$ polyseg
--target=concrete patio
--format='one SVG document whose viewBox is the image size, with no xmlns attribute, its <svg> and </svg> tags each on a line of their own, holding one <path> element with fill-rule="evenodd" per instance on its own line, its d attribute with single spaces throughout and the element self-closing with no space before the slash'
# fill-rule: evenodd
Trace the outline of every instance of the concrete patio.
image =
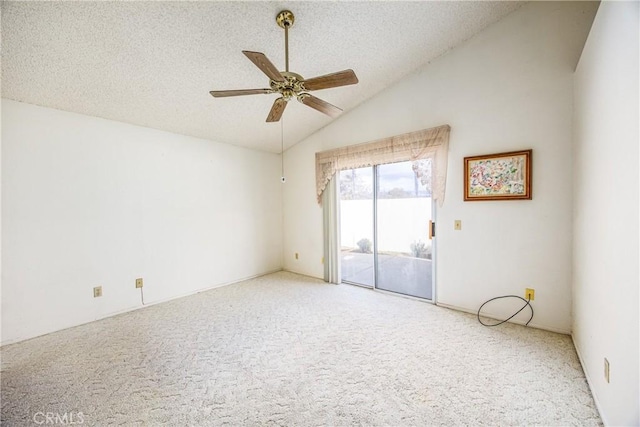
<svg viewBox="0 0 640 427">
<path fill-rule="evenodd" d="M 379 268 L 378 289 L 414 296 L 432 300 L 432 261 L 428 259 L 417 258 L 400 254 L 380 253 L 378 257 Z M 342 280 L 372 287 L 374 286 L 374 259 L 373 254 L 361 253 L 343 249 L 341 256 Z"/>
</svg>

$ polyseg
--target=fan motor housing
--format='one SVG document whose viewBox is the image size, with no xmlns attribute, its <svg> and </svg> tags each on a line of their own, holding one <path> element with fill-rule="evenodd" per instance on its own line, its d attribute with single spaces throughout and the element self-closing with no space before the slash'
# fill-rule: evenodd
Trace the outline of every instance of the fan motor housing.
<svg viewBox="0 0 640 427">
<path fill-rule="evenodd" d="M 270 85 L 273 90 L 280 93 L 287 101 L 296 96 L 301 92 L 305 90 L 303 83 L 304 81 L 303 77 L 298 74 L 290 72 L 281 72 L 281 73 L 285 80 L 282 82 L 271 80 Z"/>
</svg>

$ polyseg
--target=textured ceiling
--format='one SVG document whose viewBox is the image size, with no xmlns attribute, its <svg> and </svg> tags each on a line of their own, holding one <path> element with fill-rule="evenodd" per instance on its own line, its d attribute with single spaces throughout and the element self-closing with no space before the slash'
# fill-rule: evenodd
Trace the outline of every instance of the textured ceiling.
<svg viewBox="0 0 640 427">
<path fill-rule="evenodd" d="M 14 2 L 2 1 L 2 96 L 10 99 L 149 127 L 272 152 L 280 152 L 280 123 L 264 123 L 276 94 L 213 99 L 209 90 L 260 88 L 268 87 L 268 78 L 242 54 L 242 49 L 262 52 L 280 69 L 284 69 L 284 32 L 274 21 L 279 10 L 290 9 L 295 15 L 295 25 L 289 32 L 290 50 L 290 70 L 308 78 L 350 68 L 356 71 L 360 84 L 313 92 L 317 96 L 347 111 L 521 6 L 521 2 L 120 2 Z M 290 102 L 284 114 L 285 146 L 293 145 L 334 120 L 297 102 Z"/>
</svg>

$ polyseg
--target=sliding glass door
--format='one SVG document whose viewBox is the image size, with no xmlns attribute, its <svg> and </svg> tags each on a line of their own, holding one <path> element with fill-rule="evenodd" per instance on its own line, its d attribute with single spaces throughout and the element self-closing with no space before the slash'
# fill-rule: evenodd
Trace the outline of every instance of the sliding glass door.
<svg viewBox="0 0 640 427">
<path fill-rule="evenodd" d="M 427 159 L 417 162 L 402 162 L 344 171 L 340 172 L 340 199 L 342 252 L 341 257 L 342 281 L 432 300 L 433 291 L 432 268 L 433 247 L 429 235 L 429 223 L 432 218 L 431 177 L 430 163 Z"/>
<path fill-rule="evenodd" d="M 428 232 L 429 222 L 431 218 L 431 194 L 419 181 L 412 168 L 412 161 L 381 165 L 376 167 L 376 237 L 377 273 L 376 287 L 385 290 L 430 299 L 432 294 L 432 265 L 431 261 L 432 247 Z"/>
</svg>

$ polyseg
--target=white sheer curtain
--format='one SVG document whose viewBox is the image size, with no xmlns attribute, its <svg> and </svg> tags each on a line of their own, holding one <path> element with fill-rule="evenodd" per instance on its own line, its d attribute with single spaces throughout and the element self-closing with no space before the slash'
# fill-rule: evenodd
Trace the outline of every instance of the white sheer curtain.
<svg viewBox="0 0 640 427">
<path fill-rule="evenodd" d="M 341 280 L 340 264 L 339 260 L 340 252 L 340 233 L 339 210 L 339 196 L 337 186 L 338 177 L 334 176 L 328 183 L 322 195 L 324 239 L 324 280 L 331 283 L 340 284 Z"/>
</svg>

